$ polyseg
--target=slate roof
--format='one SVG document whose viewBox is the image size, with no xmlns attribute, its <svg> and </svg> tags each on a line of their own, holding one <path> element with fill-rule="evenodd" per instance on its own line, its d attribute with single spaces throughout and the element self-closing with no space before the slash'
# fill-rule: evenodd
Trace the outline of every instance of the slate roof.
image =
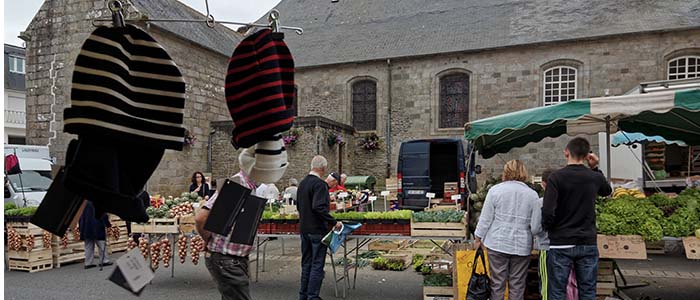
<svg viewBox="0 0 700 300">
<path fill-rule="evenodd" d="M 18 57 L 25 58 L 25 48 L 7 44 L 4 44 L 4 88 L 7 89 L 19 91 L 25 91 L 25 78 L 24 74 L 20 74 L 14 73 L 9 72 L 9 67 L 8 63 L 9 59 L 9 56 L 14 56 Z"/>
<path fill-rule="evenodd" d="M 285 39 L 295 58 L 296 65 L 300 67 L 391 58 L 496 48 L 527 44 L 580 39 L 619 34 L 687 28 L 700 26 L 700 0 L 625 0 L 621 1 L 601 0 L 402 0 L 340 0 L 336 3 L 326 0 L 282 0 L 276 8 L 281 12 L 282 25 L 303 27 L 305 33 L 300 36 L 288 31 Z"/>
<path fill-rule="evenodd" d="M 199 45 L 203 47 L 228 56 L 232 54 L 235 47 L 242 38 L 238 33 L 231 29 L 217 23 L 214 28 L 207 27 L 205 23 L 162 22 L 155 22 L 150 25 L 155 26 Z M 133 3 L 140 12 L 147 15 L 149 19 L 204 19 L 204 15 L 190 7 L 176 0 L 132 0 Z"/>
</svg>

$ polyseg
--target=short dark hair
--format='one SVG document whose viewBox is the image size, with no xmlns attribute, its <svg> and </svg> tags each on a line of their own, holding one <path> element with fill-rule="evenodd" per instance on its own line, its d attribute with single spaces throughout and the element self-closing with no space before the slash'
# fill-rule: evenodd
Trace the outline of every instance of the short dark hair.
<svg viewBox="0 0 700 300">
<path fill-rule="evenodd" d="M 585 139 L 581 137 L 577 137 L 568 142 L 566 147 L 573 158 L 578 159 L 583 159 L 589 154 L 590 150 L 590 143 Z"/>
<path fill-rule="evenodd" d="M 544 170 L 541 176 L 541 180 L 546 183 L 547 182 L 549 177 L 554 171 L 554 170 L 549 168 L 545 170 Z"/>
</svg>

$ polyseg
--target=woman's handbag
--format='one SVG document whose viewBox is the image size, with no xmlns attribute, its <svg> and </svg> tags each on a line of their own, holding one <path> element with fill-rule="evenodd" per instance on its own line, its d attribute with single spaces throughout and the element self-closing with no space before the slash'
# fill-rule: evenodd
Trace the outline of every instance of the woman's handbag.
<svg viewBox="0 0 700 300">
<path fill-rule="evenodd" d="M 490 279 L 486 270 L 486 265 L 483 250 L 481 247 L 476 250 L 476 252 L 473 263 L 472 275 L 468 284 L 466 299 L 469 300 L 485 300 L 489 299 L 491 292 Z M 484 274 L 477 274 L 476 269 L 479 257 L 481 257 L 481 261 L 484 268 Z"/>
</svg>

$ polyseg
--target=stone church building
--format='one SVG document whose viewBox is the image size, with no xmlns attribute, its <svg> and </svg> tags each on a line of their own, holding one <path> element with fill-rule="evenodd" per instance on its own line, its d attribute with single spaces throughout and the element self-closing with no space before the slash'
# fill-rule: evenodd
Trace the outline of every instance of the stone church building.
<svg viewBox="0 0 700 300">
<path fill-rule="evenodd" d="M 298 120 L 294 123 L 300 140 L 289 147 L 290 167 L 285 178 L 304 176 L 312 155 L 319 153 L 328 156 L 332 169 L 355 175 L 374 175 L 382 186 L 385 177 L 395 176 L 398 152 L 401 142 L 412 139 L 463 138 L 464 123 L 498 114 L 580 98 L 622 94 L 643 82 L 661 80 L 700 77 L 700 1 L 585 1 L 457 0 L 351 1 L 283 0 L 276 8 L 280 11 L 282 25 L 303 27 L 304 35 L 286 32 L 285 39 L 295 58 Z M 242 36 L 226 27 L 191 23 L 140 23 L 166 48 L 181 69 L 187 83 L 186 126 L 199 141 L 182 152 L 169 151 L 148 185 L 150 192 L 177 193 L 187 187 L 190 173 L 202 169 L 217 178 L 237 171 L 236 154 L 228 139 L 232 124 L 225 105 L 223 86 L 227 60 Z M 72 65 L 82 42 L 93 29 L 91 19 L 109 17 L 102 1 L 74 0 L 47 0 L 23 35 L 27 43 L 27 139 L 30 144 L 48 144 L 60 163 L 70 136 L 61 132 L 62 109 L 69 105 Z M 498 175 L 504 161 L 515 158 L 525 160 L 532 174 L 564 164 L 561 152 L 568 136 L 557 139 L 546 139 L 488 160 L 478 159 L 486 175 Z M 176 0 L 132 0 L 136 10 L 150 18 L 204 18 L 200 14 Z M 360 148 L 359 143 L 373 133 L 380 138 L 380 148 L 371 152 Z M 345 143 L 330 142 L 337 136 Z"/>
</svg>

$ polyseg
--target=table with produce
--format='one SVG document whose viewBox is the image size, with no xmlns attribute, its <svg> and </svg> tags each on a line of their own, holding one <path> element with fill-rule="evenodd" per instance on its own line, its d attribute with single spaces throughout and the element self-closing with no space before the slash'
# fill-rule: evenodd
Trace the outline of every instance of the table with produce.
<svg viewBox="0 0 700 300">
<path fill-rule="evenodd" d="M 157 269 L 162 261 L 164 268 L 171 268 L 171 277 L 174 277 L 175 259 L 175 253 L 174 249 L 176 246 L 180 264 L 184 264 L 187 259 L 187 251 L 190 247 L 190 259 L 193 264 L 197 265 L 205 245 L 204 241 L 194 230 L 194 214 L 204 200 L 195 193 L 184 192 L 178 197 L 170 196 L 166 198 L 159 195 L 150 198 L 150 206 L 145 210 L 151 219 L 146 223 L 132 223 L 132 234 L 128 239 L 127 250 L 138 247 L 146 261 L 150 261 L 152 270 Z"/>
</svg>

